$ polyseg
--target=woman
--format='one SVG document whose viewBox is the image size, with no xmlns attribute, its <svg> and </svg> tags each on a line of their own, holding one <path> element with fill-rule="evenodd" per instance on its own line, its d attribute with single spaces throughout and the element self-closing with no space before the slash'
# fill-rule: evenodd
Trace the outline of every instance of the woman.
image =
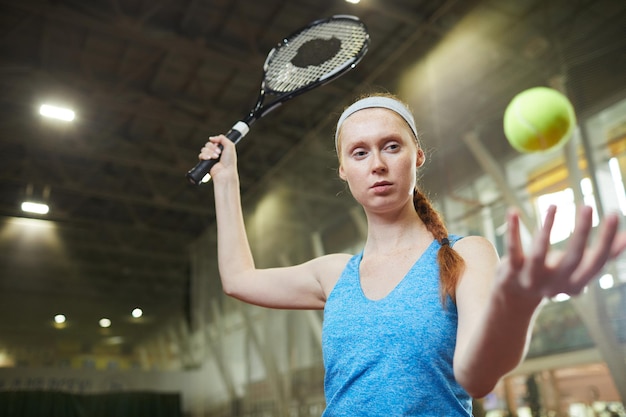
<svg viewBox="0 0 626 417">
<path fill-rule="evenodd" d="M 444 416 L 471 416 L 471 397 L 479 398 L 490 392 L 501 377 L 522 361 L 533 319 L 543 298 L 561 293 L 578 294 L 610 258 L 617 256 L 626 247 L 626 234 L 617 234 L 618 216 L 606 216 L 593 250 L 586 248 L 592 221 L 591 209 L 583 206 L 578 215 L 576 228 L 564 254 L 548 257 L 549 237 L 556 209 L 550 208 L 543 227 L 536 235 L 530 254 L 524 255 L 520 240 L 518 214 L 512 210 L 508 214 L 508 257 L 500 262 L 492 244 L 482 237 L 448 235 L 445 225 L 416 185 L 417 172 L 426 159 L 419 142 L 414 119 L 407 107 L 393 96 L 376 95 L 359 99 L 342 113 L 336 128 L 336 145 L 339 161 L 339 174 L 364 210 L 369 227 L 364 250 L 355 256 L 344 254 L 325 255 L 299 265 L 281 268 L 256 269 L 244 228 L 234 145 L 224 136 L 211 137 L 200 153 L 200 159 L 222 158 L 211 170 L 214 186 L 218 233 L 218 259 L 223 288 L 226 294 L 249 303 L 271 308 L 324 309 L 323 344 L 325 371 L 326 416 Z"/>
</svg>

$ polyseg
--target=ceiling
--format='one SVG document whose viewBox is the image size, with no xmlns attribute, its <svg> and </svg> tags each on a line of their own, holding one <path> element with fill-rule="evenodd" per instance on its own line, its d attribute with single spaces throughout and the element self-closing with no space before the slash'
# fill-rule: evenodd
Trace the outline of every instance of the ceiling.
<svg viewBox="0 0 626 417">
<path fill-rule="evenodd" d="M 87 353 L 109 337 L 120 337 L 127 352 L 159 331 L 163 323 L 186 310 L 190 271 L 189 245 L 215 223 L 211 185 L 192 186 L 184 179 L 208 135 L 223 132 L 247 114 L 258 93 L 264 56 L 281 38 L 313 20 L 336 14 L 357 14 L 370 29 L 371 45 L 368 54 L 355 70 L 325 86 L 297 98 L 256 123 L 238 147 L 243 204 L 253 204 L 272 183 L 280 181 L 296 193 L 295 203 L 313 222 L 328 218 L 329 212 L 352 204 L 347 196 L 335 197 L 344 186 L 336 179 L 332 139 L 333 120 L 350 99 L 365 91 L 383 88 L 399 94 L 414 108 L 430 161 L 421 178 L 428 189 L 445 194 L 482 172 L 461 137 L 473 130 L 500 162 L 515 155 L 502 136 L 501 119 L 505 105 L 518 92 L 534 85 L 548 85 L 560 74 L 578 111 L 584 112 L 610 100 L 626 86 L 626 2 L 619 0 L 528 0 L 454 1 L 364 0 L 356 6 L 340 0 L 156 0 L 0 0 L 0 325 L 0 348 L 14 352 L 41 349 L 54 353 L 61 345 Z M 40 118 L 38 106 L 46 101 L 74 108 L 78 117 L 70 124 Z M 45 216 L 23 214 L 19 204 L 27 198 L 48 202 L 51 211 Z M 61 332 L 51 324 L 56 313 L 68 316 L 68 326 Z M 140 305 L 146 315 L 135 323 L 129 317 L 130 311 Z M 97 328 L 99 318 L 108 317 L 115 323 L 108 331 Z"/>
</svg>

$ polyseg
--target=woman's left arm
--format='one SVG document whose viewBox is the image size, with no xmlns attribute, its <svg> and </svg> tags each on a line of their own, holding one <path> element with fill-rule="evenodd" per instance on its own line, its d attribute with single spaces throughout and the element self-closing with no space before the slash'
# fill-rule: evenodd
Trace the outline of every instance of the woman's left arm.
<svg viewBox="0 0 626 417">
<path fill-rule="evenodd" d="M 520 364 L 527 350 L 533 321 L 543 300 L 561 293 L 577 296 L 600 271 L 608 261 L 623 251 L 626 246 L 626 233 L 617 233 L 620 218 L 616 215 L 607 215 L 600 228 L 595 245 L 591 248 L 587 246 L 592 228 L 592 211 L 590 207 L 581 207 L 577 216 L 576 226 L 564 252 L 551 252 L 549 239 L 557 208 L 550 207 L 543 226 L 535 235 L 528 253 L 524 254 L 520 240 L 519 215 L 511 210 L 508 215 L 507 256 L 500 261 L 493 245 L 484 238 L 470 237 L 461 240 L 453 247 L 465 260 L 466 268 L 457 287 L 456 299 L 459 319 L 454 360 L 454 371 L 457 381 L 475 398 L 483 397 L 492 390 L 500 378 Z"/>
</svg>

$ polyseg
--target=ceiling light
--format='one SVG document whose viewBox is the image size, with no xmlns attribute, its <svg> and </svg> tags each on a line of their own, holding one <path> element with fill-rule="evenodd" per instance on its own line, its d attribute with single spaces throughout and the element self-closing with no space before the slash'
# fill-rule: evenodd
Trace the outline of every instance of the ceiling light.
<svg viewBox="0 0 626 417">
<path fill-rule="evenodd" d="M 26 201 L 21 204 L 21 209 L 25 212 L 40 214 L 47 214 L 49 211 L 49 206 L 46 204 L 27 201 Z"/>
<path fill-rule="evenodd" d="M 57 329 L 63 329 L 67 327 L 66 319 L 65 315 L 61 314 L 58 314 L 54 316 L 54 321 L 53 326 Z"/>
<path fill-rule="evenodd" d="M 136 308 L 131 312 L 132 317 L 137 318 L 138 318 L 142 317 L 143 313 L 142 309 L 138 308 Z"/>
<path fill-rule="evenodd" d="M 107 328 L 111 326 L 111 320 L 107 318 L 103 318 L 99 320 L 99 325 L 104 328 Z"/>
<path fill-rule="evenodd" d="M 568 294 L 564 293 L 560 293 L 553 297 L 553 301 L 557 302 L 561 302 L 566 301 L 570 299 L 570 297 Z"/>
<path fill-rule="evenodd" d="M 75 112 L 69 109 L 45 104 L 40 106 L 39 112 L 42 116 L 61 120 L 66 121 L 70 121 L 74 120 L 75 116 Z"/>
<path fill-rule="evenodd" d="M 359 0 L 345 0 L 346 2 L 354 4 L 357 4 L 361 1 Z"/>
<path fill-rule="evenodd" d="M 614 279 L 612 275 L 610 274 L 606 274 L 599 278 L 599 284 L 602 289 L 606 289 L 611 288 L 614 286 Z"/>
</svg>

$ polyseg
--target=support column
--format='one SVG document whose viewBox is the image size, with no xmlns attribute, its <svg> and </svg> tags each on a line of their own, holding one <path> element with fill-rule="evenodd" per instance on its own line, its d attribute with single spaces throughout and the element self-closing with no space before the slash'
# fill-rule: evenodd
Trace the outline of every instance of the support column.
<svg viewBox="0 0 626 417">
<path fill-rule="evenodd" d="M 588 286 L 585 293 L 571 300 L 582 321 L 601 354 L 608 367 L 622 402 L 626 404 L 626 362 L 617 336 L 611 326 L 604 302 L 604 298 L 598 280 L 594 279 Z M 598 169 L 594 160 L 594 153 L 585 128 L 579 128 L 580 138 L 585 153 L 589 175 L 592 185 L 598 218 L 602 221 L 606 215 L 597 177 Z M 581 187 L 582 174 L 578 164 L 577 148 L 571 139 L 565 148 L 565 155 L 568 166 L 568 173 L 571 185 L 574 191 L 575 201 L 578 207 L 584 204 L 584 199 Z M 561 76 L 556 76 L 551 81 L 552 87 L 567 95 L 565 78 Z M 614 269 L 614 265 L 611 263 L 606 266 Z"/>
<path fill-rule="evenodd" d="M 211 334 L 211 329 L 210 325 L 206 325 L 204 329 L 204 334 L 207 346 L 212 353 L 222 381 L 228 394 L 229 400 L 232 405 L 232 413 L 233 417 L 238 417 L 241 411 L 239 406 L 240 400 L 237 394 L 233 378 L 232 373 L 228 367 L 228 363 L 225 357 L 222 341 L 225 339 L 224 320 L 221 313 L 216 299 L 213 299 L 210 306 L 212 311 L 213 319 L 212 323 L 216 334 L 215 337 Z"/>
<path fill-rule="evenodd" d="M 493 179 L 507 204 L 511 206 L 516 207 L 519 212 L 520 218 L 526 229 L 532 233 L 536 228 L 536 223 L 534 218 L 524 207 L 522 202 L 509 185 L 499 165 L 484 145 L 483 145 L 475 132 L 470 132 L 464 136 L 464 140 L 483 169 Z"/>
<path fill-rule="evenodd" d="M 278 417 L 288 417 L 288 405 L 286 399 L 285 391 L 281 382 L 280 376 L 277 365 L 272 353 L 266 345 L 262 343 L 256 331 L 253 320 L 248 310 L 247 306 L 237 303 L 238 309 L 243 319 L 244 324 L 253 344 L 261 356 L 267 374 L 267 378 L 273 389 L 277 405 Z"/>
<path fill-rule="evenodd" d="M 517 417 L 517 410 L 516 403 L 517 405 L 517 400 L 511 387 L 512 377 L 505 377 L 502 382 L 503 384 L 506 405 L 507 417 Z"/>
</svg>

